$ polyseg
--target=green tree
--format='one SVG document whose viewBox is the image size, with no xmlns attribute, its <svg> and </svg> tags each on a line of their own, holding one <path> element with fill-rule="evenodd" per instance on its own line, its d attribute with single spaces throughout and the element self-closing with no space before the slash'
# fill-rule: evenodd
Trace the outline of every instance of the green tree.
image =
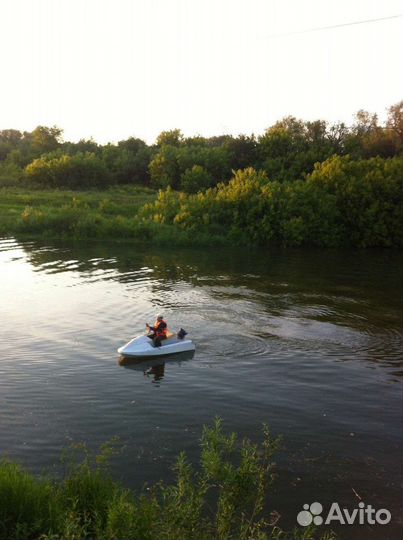
<svg viewBox="0 0 403 540">
<path fill-rule="evenodd" d="M 152 151 L 142 139 L 131 137 L 129 139 L 120 141 L 118 143 L 118 147 L 121 152 L 117 162 L 117 168 L 122 170 L 117 179 L 118 182 L 123 183 L 131 183 L 147 185 L 150 183 L 149 164 L 152 158 Z"/>
<path fill-rule="evenodd" d="M 48 187 L 76 188 L 81 189 L 104 186 L 110 183 L 110 176 L 104 163 L 95 154 L 87 153 L 72 156 L 64 154 L 59 157 L 54 157 L 44 156 L 36 159 L 26 167 L 25 172 L 28 179 L 34 183 Z"/>
<path fill-rule="evenodd" d="M 320 187 L 323 194 L 328 193 L 334 195 L 337 208 L 346 233 L 346 240 L 353 245 L 362 247 L 381 246 L 385 247 L 398 246 L 403 246 L 403 230 L 401 225 L 403 221 L 403 179 L 402 172 L 403 162 L 401 158 L 382 159 L 378 157 L 365 160 L 354 160 L 348 156 L 343 157 L 336 156 L 316 166 L 312 174 L 308 177 L 307 182 Z"/>
<path fill-rule="evenodd" d="M 395 140 L 395 148 L 396 154 L 401 154 L 403 150 L 403 100 L 388 108 L 388 115 L 386 125 L 387 128 L 393 132 Z"/>
<path fill-rule="evenodd" d="M 180 171 L 177 159 L 178 150 L 175 146 L 163 145 L 159 151 L 150 162 L 149 168 L 151 183 L 154 187 L 164 188 L 170 186 L 174 188 L 178 187 L 180 179 Z"/>
<path fill-rule="evenodd" d="M 311 172 L 315 163 L 330 157 L 336 150 L 334 142 L 334 133 L 328 133 L 327 125 L 325 121 L 304 122 L 293 117 L 286 117 L 267 130 L 264 135 L 259 138 L 259 144 L 260 164 L 271 178 L 281 181 L 289 181 L 296 180 Z"/>
<path fill-rule="evenodd" d="M 395 136 L 392 130 L 387 127 L 379 125 L 377 115 L 363 110 L 359 110 L 356 115 L 355 123 L 346 138 L 346 152 L 357 159 L 364 158 L 369 158 L 377 156 L 385 158 L 396 156 L 396 143 Z"/>
<path fill-rule="evenodd" d="M 252 167 L 256 168 L 258 165 L 258 156 L 257 151 L 258 147 L 256 139 L 254 135 L 249 136 L 241 134 L 237 137 L 231 137 L 225 141 L 223 147 L 228 151 L 230 156 L 229 163 L 231 170 L 237 170 Z"/>
<path fill-rule="evenodd" d="M 39 154 L 44 153 L 50 152 L 56 149 L 60 146 L 63 131 L 59 128 L 55 126 L 51 127 L 42 126 L 38 126 L 31 132 L 32 143 L 32 147 L 35 152 Z"/>
<path fill-rule="evenodd" d="M 0 161 L 5 160 L 10 152 L 14 151 L 17 149 L 20 142 L 22 138 L 22 134 L 20 131 L 12 129 L 0 130 Z"/>
<path fill-rule="evenodd" d="M 61 147 L 63 152 L 68 154 L 73 155 L 77 153 L 84 153 L 88 152 L 93 153 L 99 155 L 101 152 L 102 147 L 91 138 L 89 139 L 80 139 L 77 143 L 69 142 L 64 142 Z"/>
<path fill-rule="evenodd" d="M 180 129 L 174 129 L 169 131 L 162 131 L 158 136 L 156 140 L 157 146 L 161 147 L 165 145 L 175 146 L 179 146 L 183 143 L 184 139 L 183 135 Z"/>
<path fill-rule="evenodd" d="M 212 147 L 196 145 L 192 146 L 187 146 L 179 148 L 177 152 L 177 161 L 180 173 L 183 173 L 194 165 L 202 166 L 212 177 L 216 183 L 229 180 L 231 174 L 230 161 L 230 154 L 228 150 L 223 147 Z"/>
<path fill-rule="evenodd" d="M 200 191 L 204 190 L 212 186 L 214 182 L 212 177 L 202 166 L 198 165 L 193 165 L 193 167 L 185 170 L 185 172 L 181 174 L 180 185 L 180 189 L 188 193 L 196 193 Z"/>
</svg>

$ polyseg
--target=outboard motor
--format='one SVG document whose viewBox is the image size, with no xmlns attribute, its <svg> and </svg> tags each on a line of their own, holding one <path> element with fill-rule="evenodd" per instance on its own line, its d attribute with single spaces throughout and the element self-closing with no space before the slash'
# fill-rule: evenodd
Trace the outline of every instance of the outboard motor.
<svg viewBox="0 0 403 540">
<path fill-rule="evenodd" d="M 187 334 L 187 332 L 182 328 L 181 327 L 177 334 L 177 336 L 179 339 L 183 339 Z"/>
</svg>

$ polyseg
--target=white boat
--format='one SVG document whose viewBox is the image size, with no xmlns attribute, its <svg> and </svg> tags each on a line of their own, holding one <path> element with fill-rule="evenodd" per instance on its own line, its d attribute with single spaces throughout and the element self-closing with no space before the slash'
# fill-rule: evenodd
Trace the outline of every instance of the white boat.
<svg viewBox="0 0 403 540">
<path fill-rule="evenodd" d="M 146 335 L 142 335 L 134 338 L 116 351 L 121 355 L 127 357 L 141 358 L 150 357 L 154 357 L 179 353 L 187 351 L 195 351 L 195 344 L 189 339 L 183 338 L 181 339 L 177 337 L 177 334 L 169 333 L 168 332 L 167 339 L 161 341 L 161 345 L 158 347 L 154 345 L 153 340 Z"/>
</svg>

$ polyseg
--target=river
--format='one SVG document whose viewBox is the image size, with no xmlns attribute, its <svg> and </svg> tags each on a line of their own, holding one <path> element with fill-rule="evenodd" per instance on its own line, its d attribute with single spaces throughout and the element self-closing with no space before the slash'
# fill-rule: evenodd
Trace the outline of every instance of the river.
<svg viewBox="0 0 403 540">
<path fill-rule="evenodd" d="M 135 489 L 148 482 L 172 478 L 171 466 L 178 451 L 185 450 L 192 461 L 196 461 L 202 426 L 220 415 L 226 428 L 258 441 L 262 423 L 267 423 L 274 435 L 283 435 L 284 445 L 277 457 L 277 479 L 270 497 L 270 507 L 281 513 L 280 526 L 293 528 L 303 504 L 317 501 L 328 507 L 333 501 L 352 509 L 362 500 L 378 508 L 388 508 L 393 516 L 390 525 L 356 525 L 333 527 L 341 539 L 401 539 L 402 425 L 402 257 L 395 251 L 197 249 L 141 248 L 122 243 L 25 241 L 3 238 L 0 242 L 0 453 L 36 472 L 46 471 L 60 460 L 61 451 L 73 441 L 85 441 L 93 448 L 117 435 L 123 447 L 121 455 L 112 462 L 113 475 Z M 196 344 L 196 355 L 170 359 L 153 369 L 146 365 L 119 366 L 116 349 L 131 337 L 144 331 L 144 322 L 152 322 L 157 311 L 163 313 L 172 331 L 184 327 Z"/>
</svg>

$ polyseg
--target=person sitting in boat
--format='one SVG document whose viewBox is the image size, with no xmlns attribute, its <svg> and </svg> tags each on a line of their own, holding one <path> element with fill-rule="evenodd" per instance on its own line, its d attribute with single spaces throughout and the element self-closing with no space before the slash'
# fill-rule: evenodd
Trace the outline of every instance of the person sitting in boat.
<svg viewBox="0 0 403 540">
<path fill-rule="evenodd" d="M 167 324 L 164 320 L 162 315 L 158 313 L 154 326 L 150 326 L 147 322 L 146 325 L 148 332 L 147 337 L 153 340 L 155 346 L 161 346 L 161 341 L 167 338 L 167 333 L 168 331 Z"/>
</svg>

